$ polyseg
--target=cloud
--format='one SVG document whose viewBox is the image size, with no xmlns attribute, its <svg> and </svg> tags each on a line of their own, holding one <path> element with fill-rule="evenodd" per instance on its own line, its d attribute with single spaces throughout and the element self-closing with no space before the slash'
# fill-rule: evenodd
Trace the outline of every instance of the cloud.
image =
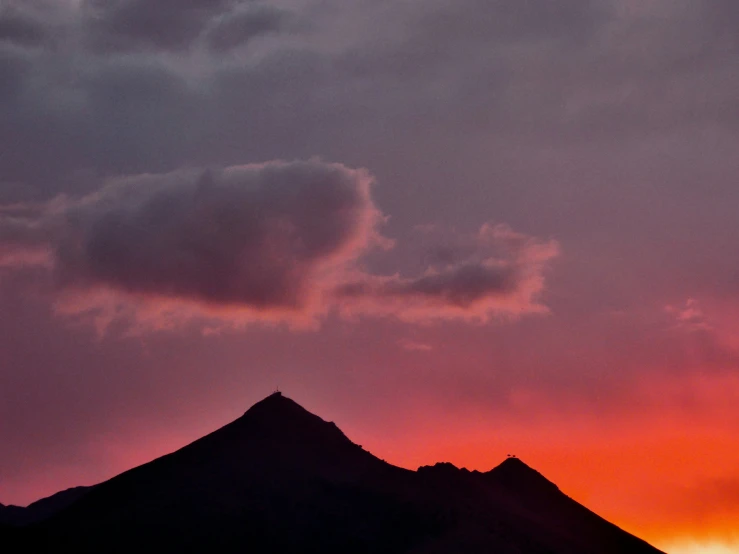
<svg viewBox="0 0 739 554">
<path fill-rule="evenodd" d="M 8 206 L 4 208 L 0 205 L 0 268 L 16 268 L 28 266 L 46 265 L 50 263 L 49 231 L 35 213 L 33 209 L 23 206 Z"/>
<path fill-rule="evenodd" d="M 214 52 L 221 53 L 245 44 L 256 36 L 281 31 L 289 17 L 287 10 L 266 3 L 252 2 L 239 3 L 228 0 L 161 0 L 153 4 L 147 0 L 87 0 L 83 5 L 82 32 L 92 53 L 131 53 L 182 52 L 200 46 L 202 39 Z"/>
<path fill-rule="evenodd" d="M 232 307 L 244 316 L 270 318 L 309 316 L 321 308 L 321 288 L 381 236 L 375 230 L 382 217 L 370 198 L 370 176 L 364 171 L 316 161 L 271 163 L 229 167 L 219 171 L 179 171 L 167 174 L 130 177 L 113 181 L 100 191 L 70 205 L 63 217 L 61 237 L 54 245 L 56 279 L 64 289 L 81 291 L 103 289 L 164 302 L 175 300 L 221 311 Z"/>
<path fill-rule="evenodd" d="M 476 246 L 472 252 L 461 250 L 465 257 L 452 263 L 431 266 L 421 275 L 416 277 L 363 275 L 338 287 L 335 292 L 345 315 L 372 314 L 392 315 L 404 321 L 415 322 L 456 319 L 485 322 L 496 316 L 513 317 L 531 313 L 545 313 L 549 310 L 537 301 L 544 288 L 544 271 L 550 261 L 560 253 L 557 241 L 541 241 L 513 231 L 505 225 L 494 226 L 485 224 L 471 242 Z"/>
<path fill-rule="evenodd" d="M 697 299 L 689 298 L 682 307 L 677 307 L 669 305 L 664 310 L 675 319 L 675 328 L 686 331 L 702 331 L 711 332 L 713 328 L 708 321 Z"/>
<path fill-rule="evenodd" d="M 61 198 L 48 204 L 40 214 L 27 213 L 19 217 L 11 206 L 0 212 L 0 247 L 5 265 L 53 264 L 55 280 L 63 294 L 56 308 L 66 315 L 92 314 L 101 331 L 121 316 L 133 319 L 147 328 L 170 328 L 197 317 L 213 320 L 287 322 L 307 326 L 334 308 L 344 315 L 395 316 L 406 321 L 453 319 L 488 321 L 493 314 L 515 316 L 547 310 L 536 301 L 543 288 L 543 268 L 559 252 L 556 242 L 541 242 L 501 226 L 484 225 L 468 242 L 475 248 L 459 248 L 465 258 L 447 265 L 431 265 L 418 277 L 385 276 L 369 273 L 357 262 L 374 246 L 389 247 L 392 243 L 377 230 L 384 218 L 371 197 L 369 172 L 312 160 L 232 166 L 217 170 L 190 170 L 116 178 L 98 191 L 77 200 Z"/>
<path fill-rule="evenodd" d="M 187 163 L 222 166 L 244 162 L 243 151 L 251 152 L 249 161 L 317 155 L 346 160 L 346 136 L 376 144 L 393 142 L 392 151 L 409 150 L 407 137 L 421 132 L 441 150 L 453 136 L 469 150 L 483 137 L 506 144 L 551 145 L 640 137 L 701 125 L 734 130 L 738 107 L 733 91 L 737 47 L 728 31 L 737 14 L 733 3 L 715 0 L 681 9 L 669 2 L 651 2 L 651 8 L 627 8 L 623 2 L 592 0 L 544 1 L 474 0 L 391 3 L 339 0 L 274 3 L 219 0 L 86 0 L 82 2 L 12 1 L 1 26 L 9 40 L 0 40 L 0 143 L 4 150 L 0 168 L 3 180 L 22 183 L 13 201 L 32 189 L 40 199 L 76 185 L 74 175 L 87 170 L 101 176 L 171 171 Z M 376 166 L 363 155 L 351 163 Z M 27 164 L 30 156 L 45 159 L 43 164 Z M 252 41 L 270 34 L 270 41 Z"/>
<path fill-rule="evenodd" d="M 401 339 L 396 342 L 400 347 L 406 350 L 413 352 L 429 352 L 433 350 L 433 347 L 429 344 L 408 339 Z"/>
<path fill-rule="evenodd" d="M 107 51 L 127 51 L 156 50 L 175 51 L 187 49 L 202 32 L 210 18 L 227 8 L 229 0 L 159 0 L 153 3 L 147 0 L 87 0 L 82 7 L 87 18 L 85 28 L 93 49 Z"/>
<path fill-rule="evenodd" d="M 0 43 L 4 42 L 8 42 L 23 46 L 27 46 L 31 47 L 41 45 L 46 38 L 47 33 L 44 25 L 20 9 L 20 7 L 11 3 L 0 8 Z"/>
<path fill-rule="evenodd" d="M 17 99 L 22 88 L 22 84 L 23 80 L 30 70 L 30 61 L 20 53 L 14 49 L 6 48 L 0 43 L 0 99 L 8 103 Z"/>
<path fill-rule="evenodd" d="M 206 42 L 211 49 L 217 52 L 225 52 L 241 46 L 245 45 L 256 37 L 279 32 L 284 29 L 290 18 L 289 12 L 274 6 L 266 4 L 255 4 L 236 10 L 217 19 L 205 35 Z"/>
</svg>

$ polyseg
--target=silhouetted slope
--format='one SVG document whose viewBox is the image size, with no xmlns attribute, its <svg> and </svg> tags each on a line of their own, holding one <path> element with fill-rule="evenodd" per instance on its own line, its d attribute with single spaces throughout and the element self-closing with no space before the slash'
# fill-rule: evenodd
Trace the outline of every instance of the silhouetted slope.
<svg viewBox="0 0 739 554">
<path fill-rule="evenodd" d="M 66 508 L 78 499 L 82 497 L 89 489 L 89 487 L 74 487 L 54 494 L 54 495 L 39 500 L 26 507 L 21 507 L 12 505 L 8 506 L 4 506 L 0 503 L 0 523 L 8 524 L 16 526 L 26 525 L 42 521 Z"/>
<path fill-rule="evenodd" d="M 587 554 L 605 553 L 652 554 L 658 551 L 612 525 L 565 496 L 553 484 L 518 460 L 508 460 L 488 473 L 470 472 L 445 463 L 411 472 L 383 462 L 350 441 L 333 423 L 327 423 L 278 393 L 256 404 L 236 421 L 171 454 L 124 473 L 92 489 L 48 521 L 24 528 L 26 552 L 185 552 L 446 554 L 450 553 Z"/>
<path fill-rule="evenodd" d="M 234 422 L 176 452 L 139 467 L 98 486 L 75 505 L 44 525 L 51 546 L 59 541 L 82 551 L 122 552 L 156 550 L 174 551 L 214 549 L 220 552 L 242 550 L 247 545 L 262 552 L 366 552 L 383 550 L 383 545 L 398 544 L 398 549 L 389 546 L 388 552 L 401 551 L 413 537 L 427 534 L 429 524 L 397 502 L 393 492 L 371 483 L 396 474 L 413 474 L 382 462 L 353 443 L 332 423 L 328 423 L 277 393 L 260 402 Z M 399 529 L 395 521 L 405 522 Z"/>
<path fill-rule="evenodd" d="M 564 535 L 571 541 L 600 552 L 638 552 L 653 549 L 648 544 L 612 524 L 559 491 L 558 487 L 536 471 L 517 458 L 509 458 L 500 465 L 484 475 L 487 480 L 506 491 L 510 497 L 536 521 L 542 526 Z"/>
<path fill-rule="evenodd" d="M 19 524 L 17 520 L 18 520 L 21 512 L 26 509 L 18 506 L 11 505 L 7 506 L 0 504 L 0 526 L 6 525 L 10 524 L 15 525 Z"/>
<path fill-rule="evenodd" d="M 457 468 L 449 463 L 419 468 L 419 474 L 427 478 L 427 489 L 436 491 L 439 503 L 449 507 L 455 523 L 435 545 L 434 549 L 422 552 L 485 552 L 494 547 L 494 552 L 619 553 L 654 553 L 658 551 L 646 543 L 611 524 L 560 492 L 557 486 L 517 458 L 509 458 L 499 466 L 486 473 Z M 460 544 L 464 544 L 463 550 L 458 550 Z"/>
</svg>

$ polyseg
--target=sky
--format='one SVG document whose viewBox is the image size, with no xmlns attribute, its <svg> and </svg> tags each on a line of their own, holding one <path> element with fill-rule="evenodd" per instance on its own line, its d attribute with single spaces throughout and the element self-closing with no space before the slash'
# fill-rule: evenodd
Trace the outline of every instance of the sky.
<svg viewBox="0 0 739 554">
<path fill-rule="evenodd" d="M 2 0 L 0 12 L 0 502 L 23 505 L 67 487 L 95 483 L 173 450 L 234 419 L 276 387 L 383 459 L 411 469 L 443 460 L 486 471 L 513 452 L 596 512 L 673 554 L 739 552 L 739 222 L 739 64 L 739 3 L 732 0 L 227 0 Z"/>
</svg>

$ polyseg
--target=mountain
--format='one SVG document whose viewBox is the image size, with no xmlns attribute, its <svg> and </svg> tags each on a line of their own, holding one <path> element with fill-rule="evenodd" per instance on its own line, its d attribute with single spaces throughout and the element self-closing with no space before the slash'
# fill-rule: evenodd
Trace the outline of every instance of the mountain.
<svg viewBox="0 0 739 554">
<path fill-rule="evenodd" d="M 19 526 L 27 525 L 48 519 L 50 516 L 64 509 L 83 496 L 91 487 L 75 487 L 57 493 L 49 497 L 37 501 L 26 507 L 21 507 L 12 505 L 8 506 L 0 505 L 0 524 Z"/>
<path fill-rule="evenodd" d="M 11 552 L 184 552 L 450 554 L 500 553 L 505 554 L 655 554 L 659 551 L 606 521 L 566 496 L 552 483 L 518 459 L 509 459 L 488 473 L 472 472 L 447 464 L 419 468 L 416 472 L 392 466 L 352 443 L 333 423 L 326 422 L 277 392 L 251 407 L 241 418 L 175 452 L 121 474 L 86 491 L 48 519 L 15 529 L 0 529 L 0 549 Z M 3 536 L 10 547 L 3 549 Z"/>
</svg>

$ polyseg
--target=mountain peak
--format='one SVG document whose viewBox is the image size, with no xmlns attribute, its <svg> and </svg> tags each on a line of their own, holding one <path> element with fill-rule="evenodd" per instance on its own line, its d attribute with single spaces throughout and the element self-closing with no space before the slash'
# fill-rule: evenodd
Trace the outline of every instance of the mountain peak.
<svg viewBox="0 0 739 554">
<path fill-rule="evenodd" d="M 519 458 L 515 456 L 511 455 L 497 467 L 510 467 L 512 471 L 516 467 L 515 471 L 523 471 L 527 470 L 532 471 L 536 471 L 529 466 Z"/>
<path fill-rule="evenodd" d="M 353 443 L 333 422 L 326 421 L 305 409 L 299 404 L 278 391 L 271 394 L 249 408 L 241 417 L 200 441 L 197 450 L 205 455 L 211 456 L 216 448 L 232 466 L 236 461 L 271 472 L 279 468 L 295 475 L 308 471 L 331 478 L 339 478 L 362 471 L 369 465 L 373 466 L 384 463 Z"/>
<path fill-rule="evenodd" d="M 250 407 L 238 421 L 248 422 L 252 424 L 264 425 L 277 430 L 299 429 L 303 431 L 311 431 L 316 432 L 320 430 L 334 432 L 339 430 L 332 422 L 327 422 L 318 416 L 310 412 L 291 399 L 283 395 L 280 391 L 276 391 Z"/>
<path fill-rule="evenodd" d="M 276 391 L 254 404 L 246 411 L 244 415 L 248 414 L 256 410 L 258 411 L 268 409 L 277 410 L 290 404 L 300 407 L 297 403 L 286 397 L 280 391 Z"/>
<path fill-rule="evenodd" d="M 526 464 L 519 458 L 512 456 L 486 474 L 498 483 L 506 487 L 513 488 L 524 491 L 533 492 L 543 491 L 550 492 L 559 492 L 559 488 L 540 473 Z"/>
</svg>

